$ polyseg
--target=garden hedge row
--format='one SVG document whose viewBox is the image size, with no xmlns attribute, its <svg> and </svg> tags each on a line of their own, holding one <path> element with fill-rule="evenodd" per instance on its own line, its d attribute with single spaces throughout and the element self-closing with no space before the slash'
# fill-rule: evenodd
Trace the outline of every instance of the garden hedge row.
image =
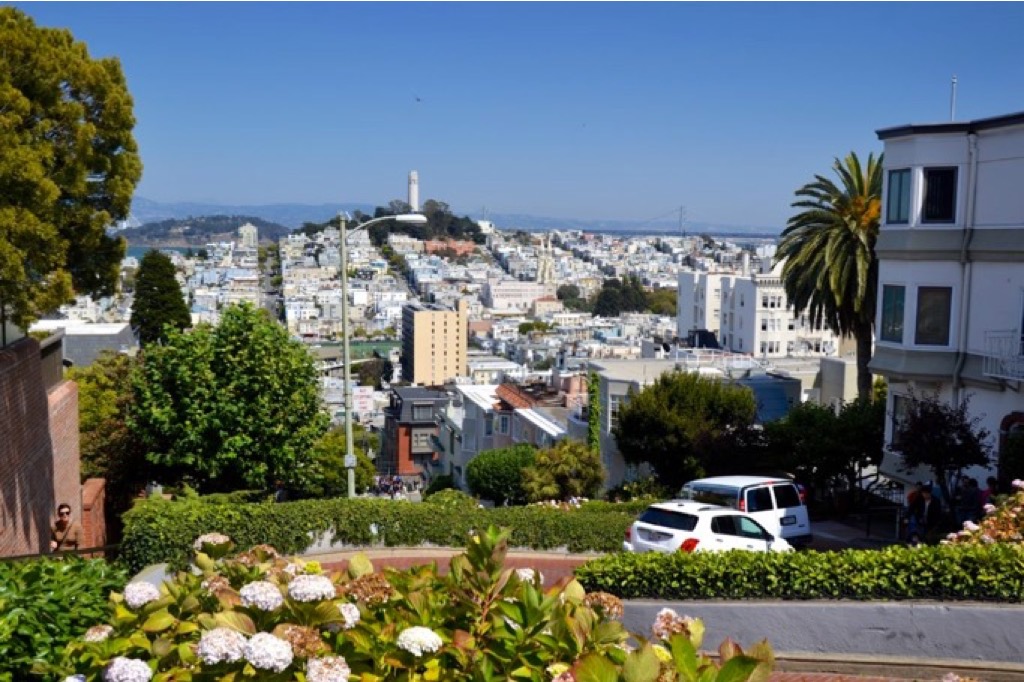
<svg viewBox="0 0 1024 682">
<path fill-rule="evenodd" d="M 201 533 L 220 532 L 231 536 L 240 552 L 257 544 L 270 544 L 283 553 L 300 553 L 330 528 L 334 530 L 334 545 L 367 546 L 414 546 L 425 544 L 463 548 L 469 535 L 490 525 L 511 529 L 511 547 L 538 549 L 564 548 L 574 552 L 619 550 L 625 531 L 637 514 L 637 505 L 589 504 L 580 509 L 562 510 L 535 506 L 486 509 L 473 507 L 452 511 L 427 503 L 417 504 L 378 499 L 357 499 L 307 500 L 276 504 L 207 504 L 200 500 L 171 501 L 152 499 L 138 505 L 126 514 L 120 558 L 131 571 L 138 571 L 148 565 L 166 562 L 174 568 L 183 568 L 193 556 L 192 543 Z"/>
<path fill-rule="evenodd" d="M 576 569 L 576 576 L 588 591 L 605 591 L 626 599 L 691 600 L 714 599 L 745 599 L 954 600 L 1020 602 L 1024 599 L 1024 546 L 1009 544 L 905 547 L 896 546 L 880 550 L 846 550 L 838 552 L 816 552 L 758 553 L 748 552 L 673 554 L 615 554 L 588 562 Z"/>
</svg>

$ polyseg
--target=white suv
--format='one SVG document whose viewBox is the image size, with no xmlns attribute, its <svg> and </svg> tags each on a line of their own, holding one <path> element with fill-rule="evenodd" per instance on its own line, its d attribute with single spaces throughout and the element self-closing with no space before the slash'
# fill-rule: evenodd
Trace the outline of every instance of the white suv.
<svg viewBox="0 0 1024 682">
<path fill-rule="evenodd" d="M 727 507 L 692 501 L 673 500 L 654 504 L 647 508 L 626 532 L 623 549 L 629 552 L 658 551 L 668 553 L 676 552 L 745 550 L 762 552 L 769 551 L 781 552 L 793 550 L 788 542 L 774 536 L 755 520 L 748 515 Z"/>
</svg>

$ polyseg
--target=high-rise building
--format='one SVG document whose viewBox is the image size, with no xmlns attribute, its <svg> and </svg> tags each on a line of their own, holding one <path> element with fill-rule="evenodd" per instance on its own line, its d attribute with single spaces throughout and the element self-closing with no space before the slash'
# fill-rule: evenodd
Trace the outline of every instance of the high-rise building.
<svg viewBox="0 0 1024 682">
<path fill-rule="evenodd" d="M 468 304 L 464 301 L 459 301 L 457 311 L 435 304 L 410 303 L 402 308 L 402 378 L 413 383 L 428 386 L 438 386 L 457 377 L 467 375 Z"/>
<path fill-rule="evenodd" d="M 414 212 L 419 211 L 419 190 L 418 175 L 417 171 L 414 170 L 409 173 L 408 188 L 408 203 Z"/>
<path fill-rule="evenodd" d="M 247 223 L 238 228 L 239 239 L 243 248 L 247 248 L 256 249 L 258 245 L 258 228 L 254 225 L 250 223 Z"/>
</svg>

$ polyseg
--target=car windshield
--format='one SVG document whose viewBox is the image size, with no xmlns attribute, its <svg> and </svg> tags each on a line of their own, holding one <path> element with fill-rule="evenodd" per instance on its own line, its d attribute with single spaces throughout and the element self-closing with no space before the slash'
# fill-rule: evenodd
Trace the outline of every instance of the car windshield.
<svg viewBox="0 0 1024 682">
<path fill-rule="evenodd" d="M 639 518 L 638 521 L 649 524 L 685 531 L 692 531 L 696 526 L 698 520 L 698 516 L 680 512 L 675 512 L 652 507 L 644 511 Z"/>
</svg>

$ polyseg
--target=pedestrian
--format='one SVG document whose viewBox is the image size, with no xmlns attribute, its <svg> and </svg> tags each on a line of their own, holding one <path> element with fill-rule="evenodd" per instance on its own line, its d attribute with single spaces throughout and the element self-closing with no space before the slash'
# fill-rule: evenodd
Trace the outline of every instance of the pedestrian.
<svg viewBox="0 0 1024 682">
<path fill-rule="evenodd" d="M 57 519 L 51 527 L 50 550 L 54 552 L 73 551 L 78 550 L 83 538 L 83 529 L 78 523 L 72 520 L 71 513 L 71 507 L 65 503 L 61 503 L 57 509 Z"/>
<path fill-rule="evenodd" d="M 908 539 L 911 545 L 915 545 L 921 542 L 934 542 L 938 537 L 942 529 L 943 514 L 941 502 L 932 495 L 932 485 L 926 484 L 922 489 L 911 512 L 913 517 L 911 525 L 916 530 Z"/>
<path fill-rule="evenodd" d="M 981 493 L 978 482 L 975 478 L 967 477 L 962 482 L 956 498 L 955 511 L 956 524 L 961 525 L 966 522 L 975 522 L 980 519 L 981 511 Z"/>
<path fill-rule="evenodd" d="M 997 493 L 998 483 L 997 478 L 993 476 L 989 476 L 986 480 L 987 488 L 981 491 L 981 501 L 982 507 L 988 504 L 994 504 Z"/>
</svg>

